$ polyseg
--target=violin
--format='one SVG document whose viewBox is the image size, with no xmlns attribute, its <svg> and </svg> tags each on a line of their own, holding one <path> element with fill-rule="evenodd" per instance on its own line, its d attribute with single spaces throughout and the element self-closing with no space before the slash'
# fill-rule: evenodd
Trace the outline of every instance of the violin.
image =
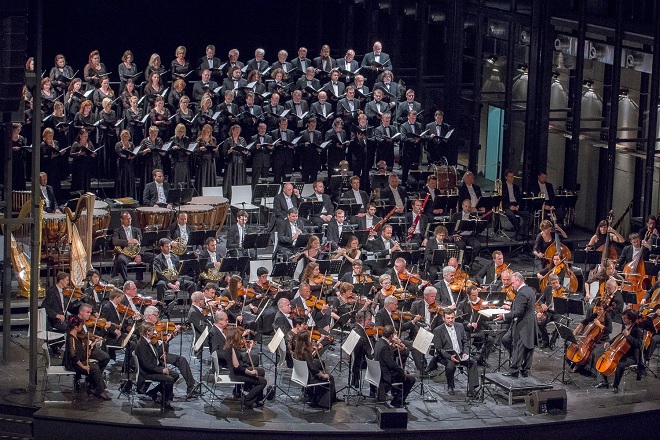
<svg viewBox="0 0 660 440">
<path fill-rule="evenodd" d="M 306 300 L 306 305 L 311 308 L 315 308 L 320 310 L 327 305 L 326 301 L 319 299 L 315 296 L 311 296 L 310 298 Z"/>
<path fill-rule="evenodd" d="M 502 265 L 495 267 L 495 271 L 496 275 L 500 276 L 502 272 L 509 267 L 510 264 L 502 264 Z"/>
<path fill-rule="evenodd" d="M 390 287 L 384 290 L 381 291 L 384 296 L 388 296 L 392 295 L 399 299 L 406 299 L 411 298 L 414 296 L 412 294 L 404 292 L 402 288 L 397 288 L 393 285 L 390 285 Z"/>
<path fill-rule="evenodd" d="M 437 313 L 440 315 L 444 315 L 444 308 L 437 302 L 431 303 L 428 307 L 430 313 Z"/>
<path fill-rule="evenodd" d="M 67 287 L 63 289 L 63 296 L 73 298 L 80 299 L 83 295 L 83 293 L 81 289 L 77 287 Z"/>
<path fill-rule="evenodd" d="M 414 319 L 416 315 L 411 312 L 392 312 L 391 316 L 393 320 L 401 320 L 401 319 L 405 321 Z M 424 315 L 418 320 L 424 322 Z"/>
<path fill-rule="evenodd" d="M 310 332 L 311 336 L 311 339 L 314 341 L 326 340 L 330 342 L 330 343 L 334 342 L 334 338 L 331 334 L 321 333 L 318 329 L 314 329 Z"/>
<path fill-rule="evenodd" d="M 373 327 L 365 328 L 365 332 L 367 336 L 373 336 L 378 335 L 379 337 L 382 336 L 383 326 L 379 326 L 377 327 Z"/>
<path fill-rule="evenodd" d="M 87 327 L 92 327 L 96 326 L 97 327 L 104 328 L 104 329 L 112 325 L 112 323 L 108 321 L 104 318 L 100 318 L 92 317 L 88 320 L 84 322 Z"/>
<path fill-rule="evenodd" d="M 291 317 L 296 316 L 305 316 L 306 314 L 306 310 L 304 307 L 298 306 L 296 307 L 291 309 L 290 314 Z"/>
<path fill-rule="evenodd" d="M 165 322 L 160 320 L 155 324 L 154 325 L 154 330 L 161 332 L 161 331 L 174 332 L 176 331 L 176 325 L 174 322 L 170 321 Z"/>
<path fill-rule="evenodd" d="M 336 282 L 331 275 L 326 275 L 321 274 L 314 276 L 310 280 L 314 282 L 314 284 L 319 285 L 323 284 L 327 286 L 332 286 Z"/>
<path fill-rule="evenodd" d="M 95 292 L 99 293 L 113 290 L 116 287 L 112 284 L 97 284 L 93 286 Z"/>
<path fill-rule="evenodd" d="M 420 275 L 419 274 L 415 274 L 408 272 L 399 272 L 397 275 L 400 281 L 406 281 L 413 284 L 417 284 L 421 282 L 422 280 Z"/>
<path fill-rule="evenodd" d="M 556 298 L 568 299 L 568 296 L 565 292 L 564 294 L 565 288 L 566 287 L 562 286 L 558 289 L 553 291 L 553 297 Z"/>
<path fill-rule="evenodd" d="M 357 274 L 359 275 L 355 275 L 359 283 L 369 283 L 373 282 L 373 280 L 370 276 L 362 274 Z"/>
<path fill-rule="evenodd" d="M 154 344 L 158 343 L 159 341 L 163 342 L 167 342 L 169 335 L 167 332 L 163 331 L 157 331 L 155 330 L 150 339 L 151 343 Z"/>
<path fill-rule="evenodd" d="M 156 300 L 150 297 L 144 297 L 140 295 L 138 295 L 132 298 L 131 299 L 133 303 L 133 304 L 138 305 L 145 306 L 160 305 L 164 305 L 164 302 Z"/>
<path fill-rule="evenodd" d="M 123 304 L 119 304 L 118 306 L 117 304 L 117 311 L 118 313 L 126 315 L 130 317 L 135 317 L 136 313 L 130 308 L 128 307 Z"/>
<path fill-rule="evenodd" d="M 505 293 L 506 294 L 505 299 L 505 301 L 513 301 L 515 298 L 515 290 L 514 288 L 511 284 L 510 286 L 502 287 L 501 292 Z"/>
<path fill-rule="evenodd" d="M 389 342 L 390 345 L 392 349 L 397 350 L 403 350 L 407 349 L 407 348 L 403 342 L 397 337 L 393 337 Z"/>
<path fill-rule="evenodd" d="M 237 293 L 238 296 L 246 296 L 249 298 L 253 298 L 257 295 L 254 289 L 249 287 L 239 287 Z"/>
</svg>

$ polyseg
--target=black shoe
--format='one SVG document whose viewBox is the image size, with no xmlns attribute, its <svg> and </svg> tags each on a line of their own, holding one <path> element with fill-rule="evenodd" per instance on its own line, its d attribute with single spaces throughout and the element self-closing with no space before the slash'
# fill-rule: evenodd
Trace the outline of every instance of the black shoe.
<svg viewBox="0 0 660 440">
<path fill-rule="evenodd" d="M 520 375 L 521 377 L 525 377 L 523 378 L 529 377 L 529 373 L 527 372 L 521 372 Z"/>
<path fill-rule="evenodd" d="M 191 389 L 193 390 L 187 391 L 187 397 L 192 398 L 194 398 L 202 396 L 202 394 L 199 390 L 195 389 Z"/>
<path fill-rule="evenodd" d="M 173 406 L 172 406 L 171 402 L 168 401 L 164 403 L 163 408 L 167 410 L 175 411 L 177 409 Z"/>
<path fill-rule="evenodd" d="M 467 393 L 467 397 L 470 398 L 476 397 L 475 396 L 475 395 L 474 391 L 468 391 Z"/>
<path fill-rule="evenodd" d="M 501 375 L 508 377 L 517 378 L 519 377 L 519 373 L 517 372 L 505 372 Z"/>
<path fill-rule="evenodd" d="M 273 386 L 269 385 L 267 388 L 266 395 L 266 400 L 272 401 L 275 398 L 276 394 L 276 388 Z"/>
<path fill-rule="evenodd" d="M 603 388 L 607 389 L 609 388 L 609 384 L 605 382 L 600 382 L 593 387 L 598 388 Z"/>
<path fill-rule="evenodd" d="M 147 396 L 151 398 L 154 402 L 158 402 L 158 392 L 150 391 L 144 394 L 148 395 Z"/>
<path fill-rule="evenodd" d="M 78 391 L 82 390 L 81 389 L 80 381 L 78 379 L 74 379 L 73 386 L 74 386 L 74 390 Z"/>
<path fill-rule="evenodd" d="M 451 395 L 455 395 L 455 391 L 454 388 L 448 388 L 448 394 Z"/>
<path fill-rule="evenodd" d="M 481 366 L 486 367 L 490 367 L 490 365 L 487 361 L 483 359 L 479 359 L 477 362 L 478 365 Z"/>
<path fill-rule="evenodd" d="M 619 391 L 618 387 L 613 387 L 611 392 L 614 394 L 617 394 Z"/>
</svg>

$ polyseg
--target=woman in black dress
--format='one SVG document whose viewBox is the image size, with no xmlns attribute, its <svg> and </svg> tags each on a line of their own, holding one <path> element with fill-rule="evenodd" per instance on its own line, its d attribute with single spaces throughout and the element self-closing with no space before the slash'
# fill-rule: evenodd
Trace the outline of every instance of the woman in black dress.
<svg viewBox="0 0 660 440">
<path fill-rule="evenodd" d="M 74 78 L 71 82 L 68 87 L 65 97 L 66 114 L 69 116 L 70 120 L 79 112 L 80 106 L 84 98 L 81 90 L 82 84 L 82 80 L 78 78 Z"/>
<path fill-rule="evenodd" d="M 129 78 L 126 82 L 125 87 L 121 94 L 122 107 L 124 111 L 131 107 L 130 98 L 135 96 L 139 101 L 140 95 L 138 91 L 135 86 L 135 79 Z"/>
<path fill-rule="evenodd" d="M 158 97 L 162 97 L 162 93 L 166 90 L 162 83 L 160 74 L 154 71 L 147 80 L 147 84 L 144 89 L 144 93 L 146 97 L 146 101 L 147 105 L 146 109 L 149 111 L 155 106 L 155 101 Z"/>
<path fill-rule="evenodd" d="M 186 96 L 185 93 L 186 85 L 185 81 L 181 79 L 177 79 L 172 86 L 172 90 L 168 93 L 167 98 L 168 106 L 172 112 L 176 112 L 179 107 L 179 103 L 182 97 Z"/>
<path fill-rule="evenodd" d="M 197 158 L 195 185 L 198 193 L 202 194 L 202 187 L 216 187 L 216 170 L 215 159 L 218 154 L 218 145 L 216 139 L 212 135 L 212 127 L 208 124 L 203 127 L 199 136 L 196 141 L 199 143 L 198 149 L 196 154 Z"/>
<path fill-rule="evenodd" d="M 68 329 L 63 360 L 63 364 L 66 370 L 75 372 L 87 376 L 88 388 L 88 394 L 92 394 L 103 400 L 112 400 L 106 391 L 106 387 L 101 370 L 96 362 L 89 362 L 89 337 L 82 327 L 84 323 L 82 319 L 75 315 L 69 318 L 68 325 Z"/>
<path fill-rule="evenodd" d="M 311 333 L 307 330 L 303 330 L 296 336 L 295 349 L 293 356 L 294 359 L 306 362 L 309 371 L 308 382 L 310 384 L 330 381 L 329 386 L 317 386 L 308 388 L 307 392 L 311 402 L 310 406 L 316 407 L 329 408 L 337 401 L 334 377 L 325 371 L 325 367 L 318 353 L 320 345 L 314 346 L 311 339 Z"/>
<path fill-rule="evenodd" d="M 193 121 L 195 114 L 189 106 L 190 100 L 185 94 L 178 102 L 178 107 L 176 111 L 175 124 L 185 124 L 187 136 L 193 137 L 197 131 Z"/>
<path fill-rule="evenodd" d="M 137 96 L 134 95 L 129 98 L 129 107 L 124 111 L 125 119 L 125 126 L 131 134 L 133 141 L 139 144 L 142 140 L 144 136 L 144 124 L 142 121 L 144 117 L 144 112 L 138 105 L 139 100 Z M 128 92 L 132 84 L 130 80 L 127 83 L 127 87 L 123 94 Z"/>
<path fill-rule="evenodd" d="M 101 165 L 99 168 L 102 177 L 110 178 L 116 175 L 116 169 L 117 159 L 114 147 L 117 142 L 117 130 L 116 126 L 118 119 L 116 113 L 112 108 L 112 100 L 107 97 L 102 100 L 102 110 L 99 114 L 99 124 L 101 137 L 100 144 L 103 148 L 101 151 Z"/>
<path fill-rule="evenodd" d="M 26 190 L 26 149 L 23 147 L 27 146 L 27 141 L 20 133 L 23 126 L 19 123 L 12 123 L 11 137 L 12 151 L 12 186 L 14 191 Z"/>
<path fill-rule="evenodd" d="M 72 191 L 78 191 L 89 192 L 91 188 L 91 178 L 95 173 L 96 155 L 94 146 L 89 138 L 89 132 L 83 128 L 80 131 L 77 141 L 72 144 L 70 155 L 73 157 L 72 181 L 71 187 Z"/>
<path fill-rule="evenodd" d="M 178 124 L 175 129 L 175 135 L 171 139 L 172 145 L 170 149 L 173 171 L 173 178 L 172 183 L 175 187 L 180 184 L 188 188 L 190 181 L 190 174 L 189 157 L 191 152 L 187 149 L 190 143 L 190 138 L 186 136 L 186 130 L 184 124 Z"/>
<path fill-rule="evenodd" d="M 54 105 L 54 111 L 50 119 L 50 127 L 54 132 L 54 139 L 57 143 L 61 152 L 52 164 L 52 170 L 48 174 L 49 178 L 54 189 L 61 186 L 60 181 L 66 179 L 70 172 L 69 159 L 70 149 L 66 148 L 72 143 L 70 139 L 74 130 L 70 130 L 72 122 L 68 122 L 66 115 L 64 113 L 64 105 L 58 101 Z M 62 198 L 63 194 L 55 189 L 55 194 L 58 199 Z"/>
<path fill-rule="evenodd" d="M 41 108 L 44 115 L 50 115 L 53 111 L 53 107 L 58 97 L 58 96 L 52 88 L 51 85 L 51 81 L 49 77 L 46 77 L 41 80 Z"/>
<path fill-rule="evenodd" d="M 160 74 L 159 75 L 164 73 L 165 69 L 162 65 L 161 58 L 157 53 L 153 53 L 150 57 L 147 68 L 146 66 L 144 77 L 145 76 L 145 81 L 149 81 L 153 72 Z"/>
<path fill-rule="evenodd" d="M 135 181 L 136 156 L 133 152 L 135 146 L 130 140 L 130 134 L 128 130 L 122 130 L 120 137 L 120 141 L 115 144 L 115 151 L 118 157 L 117 162 L 117 168 L 116 197 L 127 197 L 136 198 Z"/>
<path fill-rule="evenodd" d="M 62 155 L 60 152 L 60 147 L 58 141 L 54 139 L 54 130 L 49 127 L 43 130 L 42 136 L 40 165 L 41 171 L 46 172 L 49 178 L 49 183 L 52 185 L 54 193 L 57 198 L 61 192 L 61 173 Z"/>
<path fill-rule="evenodd" d="M 267 384 L 265 377 L 265 370 L 260 367 L 255 367 L 251 364 L 245 364 L 241 351 L 247 344 L 249 349 L 255 341 L 245 341 L 240 331 L 236 328 L 231 327 L 226 331 L 226 343 L 224 347 L 224 356 L 229 367 L 230 376 L 233 380 L 240 381 L 245 383 L 245 390 L 249 392 L 243 397 L 245 407 L 251 409 L 257 406 L 262 406 L 265 402 L 264 390 Z"/>
<path fill-rule="evenodd" d="M 107 75 L 107 71 L 105 65 L 100 62 L 100 55 L 97 49 L 89 53 L 88 64 L 84 68 L 84 78 L 90 88 L 96 88 L 100 87 L 101 83 L 101 79 Z"/>
<path fill-rule="evenodd" d="M 170 119 L 170 114 L 169 110 L 165 107 L 164 103 L 164 99 L 159 95 L 157 95 L 154 102 L 154 107 L 150 113 L 150 121 L 152 126 L 156 126 L 159 130 L 159 136 L 164 139 L 168 138 L 169 128 L 172 122 Z"/>
<path fill-rule="evenodd" d="M 57 96 L 64 94 L 74 75 L 73 69 L 66 64 L 66 60 L 64 56 L 58 53 L 55 58 L 55 65 L 51 69 L 49 75 L 53 88 Z"/>
<path fill-rule="evenodd" d="M 172 81 L 176 81 L 178 79 L 185 79 L 186 75 L 191 71 L 190 63 L 186 59 L 186 50 L 185 46 L 178 46 L 175 52 L 176 58 L 172 61 L 171 65 L 171 69 Z"/>
<path fill-rule="evenodd" d="M 134 62 L 133 54 L 130 50 L 126 50 L 122 56 L 122 63 L 120 63 L 118 67 L 118 71 L 120 79 L 120 84 L 119 91 L 120 95 L 124 90 L 127 82 L 129 78 L 134 78 L 137 73 L 137 68 Z"/>
<path fill-rule="evenodd" d="M 99 114 L 103 109 L 103 103 L 104 99 L 109 98 L 111 102 L 115 100 L 115 94 L 114 90 L 110 86 L 110 81 L 107 76 L 102 78 L 100 87 L 94 91 L 93 97 L 93 101 L 96 109 Z"/>
<path fill-rule="evenodd" d="M 200 102 L 197 119 L 196 120 L 198 131 L 205 125 L 210 125 L 213 129 L 214 132 L 217 132 L 216 125 L 216 120 L 213 119 L 214 112 L 212 106 L 212 100 L 210 96 L 204 95 Z"/>
<path fill-rule="evenodd" d="M 75 129 L 77 130 L 86 129 L 89 133 L 90 137 L 93 137 L 97 127 L 96 122 L 97 120 L 92 111 L 93 109 L 93 103 L 89 100 L 85 100 L 80 104 L 80 108 L 79 112 L 75 115 L 73 124 Z"/>
<path fill-rule="evenodd" d="M 229 135 L 223 145 L 223 153 L 226 159 L 227 166 L 223 181 L 223 186 L 225 197 L 231 197 L 231 187 L 237 185 L 247 185 L 246 166 L 246 162 L 249 151 L 245 149 L 246 143 L 244 138 L 240 137 L 241 129 L 240 125 L 234 124 L 229 130 Z"/>
<path fill-rule="evenodd" d="M 155 169 L 163 169 L 162 157 L 168 153 L 162 151 L 163 141 L 158 135 L 159 132 L 157 127 L 153 126 L 149 128 L 148 136 L 141 141 L 140 146 L 141 148 L 139 153 L 140 161 L 140 167 L 142 171 L 140 174 L 141 182 L 140 187 L 144 188 L 145 185 L 153 180 L 152 175 L 152 171 Z"/>
</svg>

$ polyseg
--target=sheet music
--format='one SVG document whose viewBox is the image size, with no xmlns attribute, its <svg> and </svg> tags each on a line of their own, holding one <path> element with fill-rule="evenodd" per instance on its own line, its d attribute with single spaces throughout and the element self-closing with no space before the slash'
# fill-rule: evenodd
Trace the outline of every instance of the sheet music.
<svg viewBox="0 0 660 440">
<path fill-rule="evenodd" d="M 121 347 L 121 348 L 125 348 L 129 341 L 133 335 L 137 326 L 134 324 L 131 329 L 122 342 Z"/>
<path fill-rule="evenodd" d="M 479 313 L 489 318 L 493 317 L 493 316 L 502 314 L 502 315 L 510 313 L 510 310 L 508 310 L 500 308 L 496 308 L 494 309 L 489 309 L 479 310 L 478 314 Z"/>
<path fill-rule="evenodd" d="M 354 330 L 351 330 L 350 334 L 349 334 L 341 348 L 346 354 L 350 356 L 353 352 L 356 346 L 360 339 L 360 335 Z"/>
<path fill-rule="evenodd" d="M 279 327 L 269 344 L 268 343 L 268 348 L 271 353 L 276 353 L 277 350 L 281 343 L 284 339 L 284 334 L 280 328 Z"/>
<path fill-rule="evenodd" d="M 433 333 L 423 328 L 420 328 L 413 342 L 412 346 L 420 352 L 426 354 L 428 351 L 433 339 Z"/>
<path fill-rule="evenodd" d="M 194 345 L 194 352 L 198 352 L 203 345 L 209 333 L 209 328 L 208 325 L 200 335 Z"/>
</svg>

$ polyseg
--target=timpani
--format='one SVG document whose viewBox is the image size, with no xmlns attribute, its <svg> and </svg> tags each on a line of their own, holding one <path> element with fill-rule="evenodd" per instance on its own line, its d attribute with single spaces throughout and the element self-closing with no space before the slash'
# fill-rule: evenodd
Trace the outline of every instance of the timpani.
<svg viewBox="0 0 660 440">
<path fill-rule="evenodd" d="M 215 208 L 210 205 L 183 205 L 178 208 L 178 212 L 187 214 L 187 224 L 198 230 L 202 230 L 211 229 L 213 226 L 212 222 L 215 214 Z"/>
<path fill-rule="evenodd" d="M 192 205 L 209 205 L 214 207 L 214 211 L 211 222 L 210 228 L 220 228 L 224 225 L 226 217 L 228 213 L 229 201 L 227 198 L 219 196 L 198 196 L 192 198 L 189 204 Z"/>
<path fill-rule="evenodd" d="M 174 219 L 174 212 L 172 209 L 157 207 L 138 207 L 136 209 L 140 226 L 143 231 L 165 230 L 168 229 Z"/>
</svg>

